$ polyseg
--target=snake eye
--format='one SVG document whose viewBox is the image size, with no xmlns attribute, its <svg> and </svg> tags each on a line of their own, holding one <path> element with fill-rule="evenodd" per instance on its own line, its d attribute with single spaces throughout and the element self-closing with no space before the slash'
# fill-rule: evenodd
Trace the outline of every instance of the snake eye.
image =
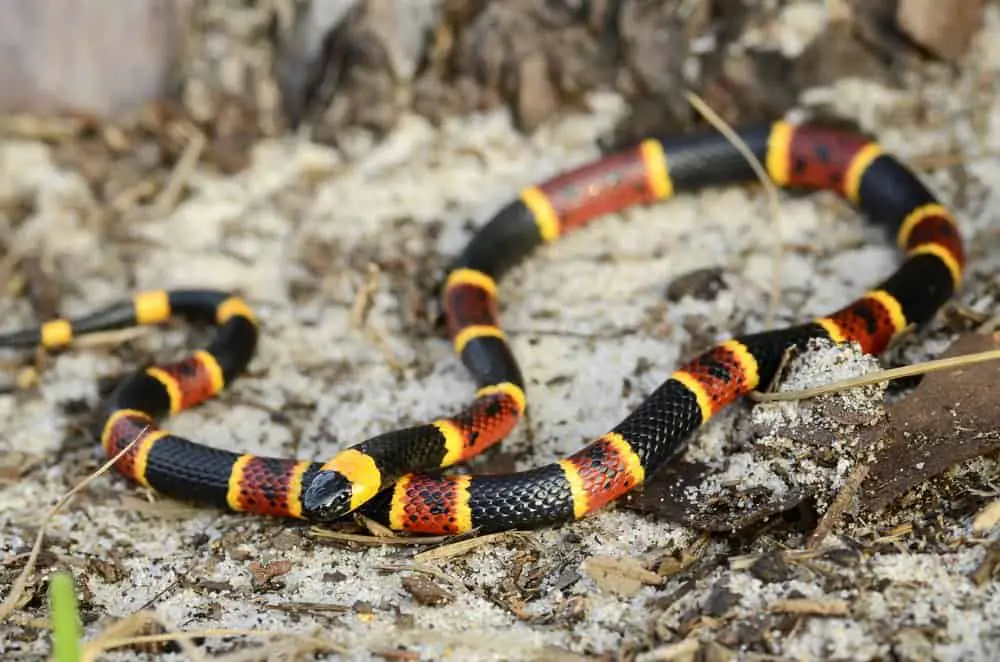
<svg viewBox="0 0 1000 662">
<path fill-rule="evenodd" d="M 352 485 L 342 474 L 334 471 L 322 471 L 315 476 L 306 490 L 302 497 L 302 508 L 303 514 L 307 519 L 326 522 L 336 520 L 344 517 L 351 511 Z"/>
</svg>

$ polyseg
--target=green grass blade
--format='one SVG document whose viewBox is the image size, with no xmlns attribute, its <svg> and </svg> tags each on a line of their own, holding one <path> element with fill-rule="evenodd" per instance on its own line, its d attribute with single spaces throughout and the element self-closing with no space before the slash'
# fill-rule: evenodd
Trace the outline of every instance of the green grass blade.
<svg viewBox="0 0 1000 662">
<path fill-rule="evenodd" d="M 49 597 L 53 647 L 53 659 L 57 662 L 79 662 L 81 655 L 81 629 L 78 605 L 74 583 L 71 575 L 66 572 L 57 572 L 51 578 L 49 584 Z"/>
</svg>

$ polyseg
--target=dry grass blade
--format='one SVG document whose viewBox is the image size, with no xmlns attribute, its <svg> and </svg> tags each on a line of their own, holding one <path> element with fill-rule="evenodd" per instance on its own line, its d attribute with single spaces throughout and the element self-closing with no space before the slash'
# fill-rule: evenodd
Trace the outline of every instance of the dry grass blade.
<svg viewBox="0 0 1000 662">
<path fill-rule="evenodd" d="M 768 311 L 765 323 L 765 327 L 773 327 L 780 296 L 780 264 L 783 252 L 780 197 L 776 186 L 768 175 L 765 168 L 731 127 L 697 95 L 690 91 L 686 91 L 685 95 L 689 103 L 733 145 L 747 161 L 764 187 L 772 210 L 772 221 L 775 235 L 773 269 Z"/>
<path fill-rule="evenodd" d="M 350 606 L 332 603 L 314 602 L 284 602 L 280 603 L 270 603 L 262 605 L 264 608 L 288 613 L 345 613 L 351 610 Z"/>
<path fill-rule="evenodd" d="M 365 279 L 358 290 L 352 303 L 350 317 L 353 328 L 362 328 L 366 325 L 369 314 L 374 304 L 374 298 L 381 286 L 381 271 L 376 263 L 367 264 Z"/>
<path fill-rule="evenodd" d="M 439 579 L 464 590 L 467 588 L 463 582 L 457 578 L 445 572 L 434 566 L 420 562 L 408 562 L 410 563 L 386 564 L 382 564 L 375 567 L 392 572 L 409 571 L 425 574 Z"/>
<path fill-rule="evenodd" d="M 833 529 L 854 501 L 858 491 L 868 475 L 870 470 L 868 464 L 858 464 L 847 477 L 842 487 L 814 530 L 809 537 L 805 546 L 809 549 L 816 549 Z"/>
<path fill-rule="evenodd" d="M 421 537 L 400 536 L 388 537 L 354 534 L 328 530 L 315 526 L 310 528 L 308 532 L 312 536 L 319 539 L 343 542 L 357 543 L 369 545 L 427 545 L 436 544 L 448 540 L 451 536 Z"/>
<path fill-rule="evenodd" d="M 81 481 L 65 494 L 59 500 L 49 511 L 43 520 L 26 564 L 13 583 L 7 597 L 0 606 L 0 622 L 4 621 L 15 609 L 17 604 L 37 561 L 48 525 L 52 518 L 59 513 L 74 496 L 86 488 L 95 480 L 102 475 L 120 458 L 133 447 L 146 432 L 148 427 L 142 430 L 138 435 L 115 455 L 94 472 Z"/>
<path fill-rule="evenodd" d="M 152 327 L 144 326 L 138 326 L 129 328 L 98 332 L 94 332 L 73 340 L 74 346 L 78 348 L 94 348 L 106 346 L 116 346 L 143 336 L 147 335 L 152 332 Z"/>
<path fill-rule="evenodd" d="M 806 399 L 829 393 L 905 377 L 952 369 L 992 360 L 1000 359 L 1000 350 L 990 350 L 958 356 L 928 361 L 843 380 L 814 388 L 783 392 L 752 392 L 746 396 L 757 402 L 788 401 Z"/>
<path fill-rule="evenodd" d="M 459 541 L 416 554 L 413 559 L 419 562 L 428 562 L 452 558 L 466 554 L 481 546 L 497 541 L 521 537 L 521 533 L 514 531 L 507 531 Z"/>
<path fill-rule="evenodd" d="M 202 132 L 193 126 L 184 126 L 184 132 L 188 138 L 188 142 L 167 183 L 160 192 L 153 204 L 153 209 L 160 214 L 167 214 L 175 208 L 185 185 L 189 179 L 207 143 L 207 139 Z"/>
<path fill-rule="evenodd" d="M 170 636 L 169 627 L 152 611 L 141 610 L 117 621 L 104 630 L 94 639 L 84 645 L 81 655 L 81 662 L 92 662 L 104 651 L 124 645 L 138 646 L 157 643 L 163 643 L 153 638 Z M 187 655 L 189 659 L 197 661 L 201 658 L 196 646 L 187 638 L 182 637 L 175 639 L 179 646 Z M 150 626 L 158 627 L 160 632 L 149 632 Z M 128 640 L 129 644 L 119 644 L 119 642 Z"/>
<path fill-rule="evenodd" d="M 366 530 L 375 537 L 383 537 L 390 538 L 399 537 L 396 532 L 389 527 L 362 514 L 355 511 L 354 514 L 355 520 Z"/>
<path fill-rule="evenodd" d="M 913 533 L 914 528 L 912 522 L 908 522 L 894 527 L 887 532 L 872 539 L 872 545 L 884 544 L 896 542 L 901 540 Z"/>
</svg>

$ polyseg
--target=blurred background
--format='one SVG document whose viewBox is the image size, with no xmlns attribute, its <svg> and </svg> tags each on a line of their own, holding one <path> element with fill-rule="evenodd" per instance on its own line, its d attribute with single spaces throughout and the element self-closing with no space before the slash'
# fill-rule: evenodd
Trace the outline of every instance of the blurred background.
<svg viewBox="0 0 1000 662">
<path fill-rule="evenodd" d="M 436 121 L 450 115 L 507 105 L 521 130 L 530 131 L 561 112 L 581 107 L 586 93 L 604 88 L 623 94 L 634 107 L 618 138 L 649 131 L 684 128 L 697 120 L 681 93 L 693 89 L 730 123 L 777 115 L 794 105 L 804 90 L 855 75 L 901 86 L 908 71 L 928 59 L 955 62 L 965 53 L 982 24 L 983 0 L 829 0 L 824 3 L 759 0 L 297 0 L 0 0 L 0 113 L 72 117 L 82 124 L 103 121 L 155 131 L 157 119 L 184 117 L 208 138 L 207 157 L 226 170 L 240 168 L 242 147 L 259 136 L 276 134 L 305 122 L 316 140 L 333 142 L 353 127 L 384 135 L 404 112 L 415 112 Z M 817 11 L 827 16 L 792 53 L 761 29 L 777 12 L 799 13 L 802 25 L 814 25 Z M 26 132 L 32 128 L 8 120 L 1 129 Z"/>
</svg>

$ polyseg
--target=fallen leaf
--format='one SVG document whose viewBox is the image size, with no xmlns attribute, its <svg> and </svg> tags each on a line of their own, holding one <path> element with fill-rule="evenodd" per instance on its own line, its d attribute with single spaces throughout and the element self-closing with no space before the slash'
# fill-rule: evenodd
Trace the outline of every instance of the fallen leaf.
<svg viewBox="0 0 1000 662">
<path fill-rule="evenodd" d="M 428 578 L 422 575 L 417 574 L 413 574 L 402 577 L 402 586 L 413 598 L 416 603 L 425 606 L 440 606 L 450 603 L 454 598 L 450 593 Z"/>
<path fill-rule="evenodd" d="M 873 511 L 878 511 L 909 490 L 960 462 L 1000 449 L 1000 409 L 996 405 L 996 385 L 1000 380 L 1000 361 L 986 361 L 950 370 L 926 374 L 912 393 L 887 407 L 891 438 L 878 450 L 869 475 L 860 492 L 863 505 Z M 943 356 L 947 357 L 997 349 L 1000 342 L 978 333 L 961 334 Z"/>
<path fill-rule="evenodd" d="M 734 532 L 756 525 L 774 515 L 791 510 L 803 501 L 808 495 L 802 490 L 791 490 L 781 498 L 775 498 L 770 492 L 753 489 L 742 491 L 727 492 L 709 500 L 692 500 L 689 495 L 690 491 L 701 486 L 712 470 L 708 465 L 698 462 L 677 460 L 658 471 L 638 489 L 626 494 L 621 503 L 623 507 L 639 512 L 653 514 L 666 521 L 681 524 L 700 531 L 717 532 Z"/>
<path fill-rule="evenodd" d="M 250 563 L 249 568 L 253 578 L 252 584 L 256 587 L 260 587 L 269 584 L 272 579 L 290 572 L 293 564 L 289 561 L 276 561 L 268 563 L 262 563 L 255 561 Z"/>
</svg>

